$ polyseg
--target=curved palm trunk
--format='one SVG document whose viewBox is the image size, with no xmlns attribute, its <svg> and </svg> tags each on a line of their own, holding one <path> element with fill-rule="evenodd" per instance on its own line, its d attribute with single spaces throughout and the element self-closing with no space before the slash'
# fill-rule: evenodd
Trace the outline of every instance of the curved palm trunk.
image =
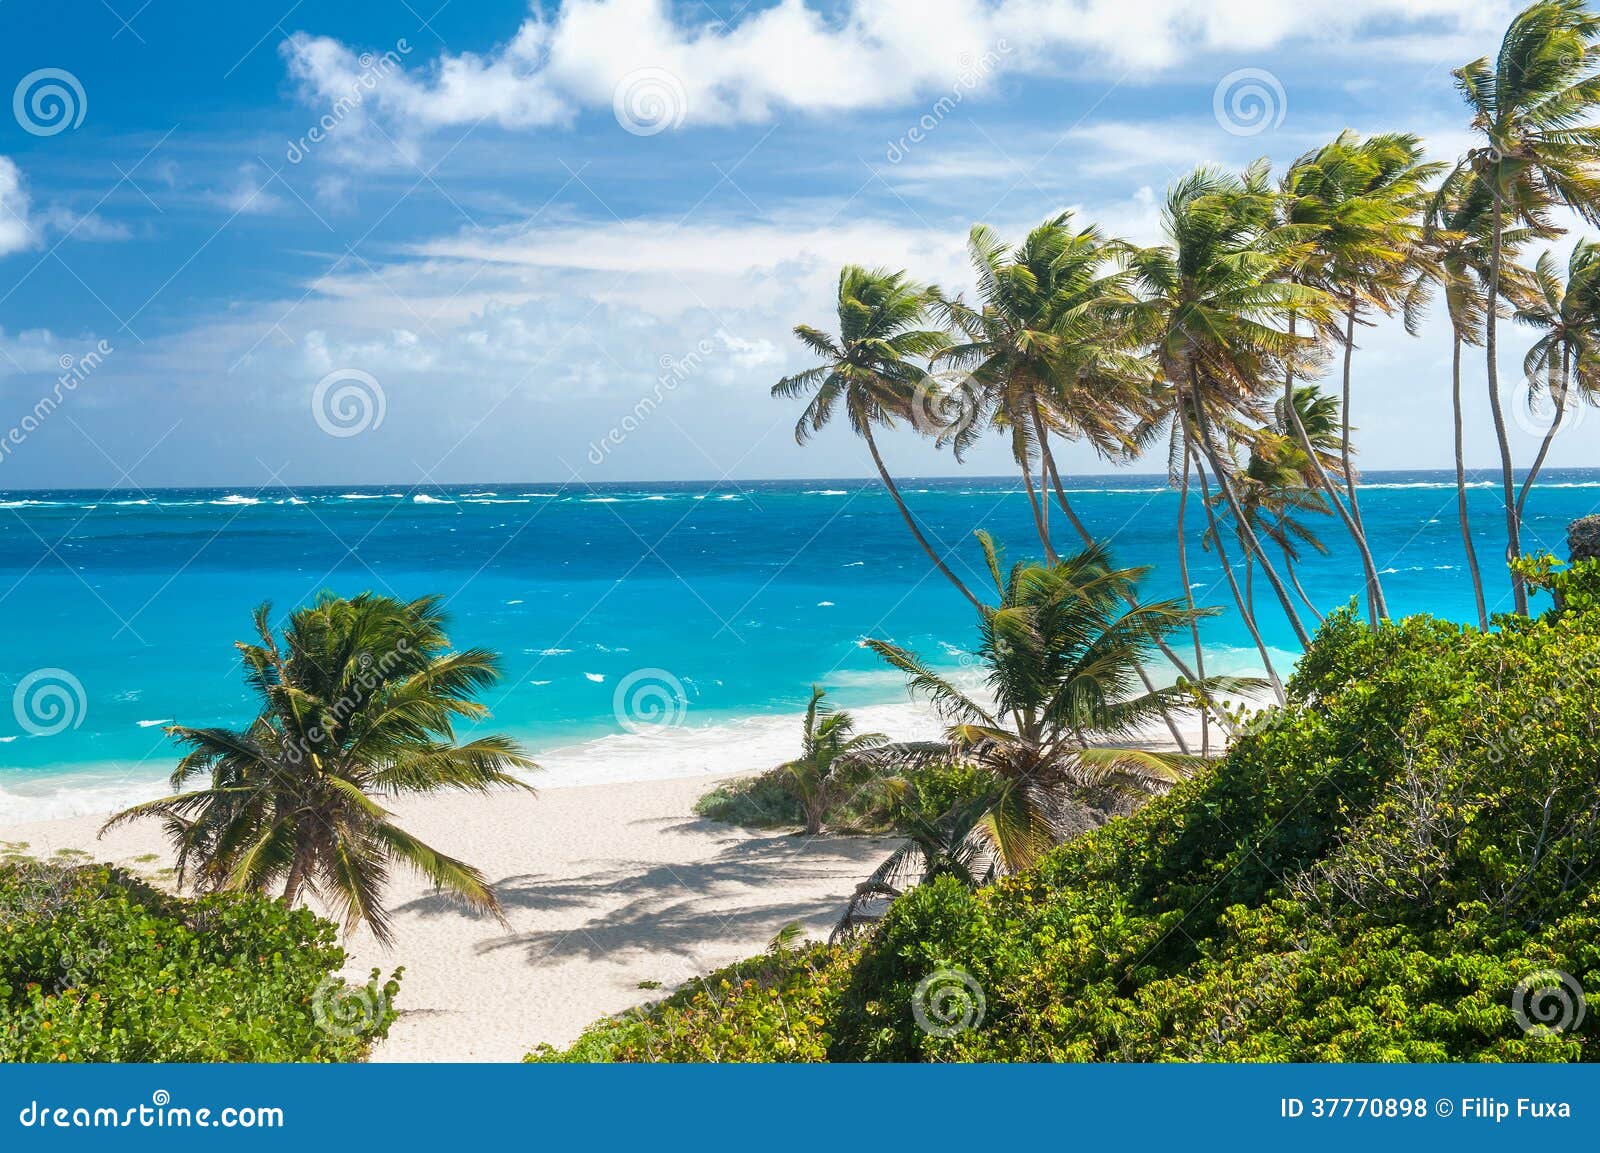
<svg viewBox="0 0 1600 1153">
<path fill-rule="evenodd" d="M 1051 542 L 1047 523 L 1042 513 L 1040 498 L 1033 480 L 1030 463 L 1023 459 L 1018 462 L 1028 498 L 1032 515 L 1041 544 L 1044 550 L 1046 561 L 1052 566 L 1059 560 Z"/>
<path fill-rule="evenodd" d="M 1298 577 L 1292 557 L 1287 548 L 1280 543 L 1280 550 L 1284 558 L 1287 577 L 1298 595 L 1307 608 L 1317 619 L 1320 624 L 1326 620 L 1325 614 L 1321 613 L 1302 585 Z"/>
<path fill-rule="evenodd" d="M 1189 497 L 1189 470 L 1186 459 L 1180 486 L 1180 501 L 1176 522 L 1178 561 L 1180 577 L 1183 583 L 1186 606 L 1191 615 L 1190 626 L 1197 669 L 1202 682 L 1205 676 L 1204 656 L 1197 620 L 1194 615 L 1196 609 L 1187 557 L 1186 528 L 1186 514 Z M 1210 756 L 1209 712 L 1205 707 L 1199 710 L 1201 723 L 1201 756 Z"/>
<path fill-rule="evenodd" d="M 1346 508 L 1332 479 L 1328 475 L 1310 440 L 1294 402 L 1294 375 L 1292 365 L 1286 372 L 1284 397 L 1286 414 L 1311 465 L 1312 474 L 1346 529 L 1357 549 L 1361 560 L 1368 593 L 1369 613 L 1375 603 L 1382 617 L 1387 617 L 1388 612 L 1379 574 L 1363 529 Z M 1290 317 L 1290 334 L 1295 332 L 1295 317 Z M 1376 624 L 1378 618 L 1374 617 L 1371 622 Z"/>
<path fill-rule="evenodd" d="M 1206 512 L 1209 527 L 1217 547 L 1218 558 L 1247 628 L 1257 648 L 1277 700 L 1281 706 L 1287 703 L 1286 695 L 1254 616 L 1246 608 L 1244 597 L 1228 559 L 1220 530 L 1210 498 L 1210 491 L 1204 465 L 1197 454 L 1192 460 L 1202 488 L 1202 505 Z"/>
<path fill-rule="evenodd" d="M 1499 185 L 1499 171 L 1493 193 L 1491 263 L 1487 299 L 1485 338 L 1488 389 L 1492 415 L 1501 461 L 1503 495 L 1508 538 L 1506 556 L 1508 565 L 1521 555 L 1520 526 L 1515 497 L 1514 467 L 1498 387 L 1497 346 L 1497 315 L 1501 266 L 1502 212 Z M 1525 586 L 1520 576 L 1513 572 L 1511 576 L 1515 611 L 1521 615 L 1527 616 L 1528 602 Z"/>
<path fill-rule="evenodd" d="M 288 874 L 281 900 L 283 904 L 293 907 L 297 901 L 304 885 L 305 871 L 303 857 L 297 852 Z"/>
<path fill-rule="evenodd" d="M 1300 619 L 1288 592 L 1276 570 L 1262 549 L 1252 527 L 1246 519 L 1226 471 L 1220 465 L 1210 440 L 1209 421 L 1195 387 L 1194 412 L 1200 427 L 1197 439 L 1202 454 L 1208 459 L 1217 477 L 1219 487 L 1236 520 L 1247 551 L 1255 554 L 1264 575 L 1273 589 L 1299 644 L 1304 648 L 1310 647 L 1311 638 Z M 1214 514 L 1208 513 L 1214 522 Z"/>
<path fill-rule="evenodd" d="M 913 536 L 937 568 L 975 608 L 982 609 L 983 605 L 945 563 L 928 542 L 905 503 L 898 488 L 884 463 L 877 447 L 869 425 L 865 428 L 864 437 L 877 470 Z"/>
<path fill-rule="evenodd" d="M 1357 313 L 1356 305 L 1352 304 L 1347 312 L 1342 371 L 1341 436 L 1341 460 L 1351 517 L 1364 549 L 1366 536 L 1351 456 L 1351 372 L 1354 344 L 1354 331 Z M 1368 572 L 1368 601 L 1369 617 L 1373 623 L 1388 616 L 1387 608 L 1383 601 L 1375 565 Z M 1363 557 L 1364 568 L 1371 552 L 1367 552 Z"/>
<path fill-rule="evenodd" d="M 1464 461 L 1464 425 L 1461 386 L 1461 357 L 1462 343 L 1459 330 L 1452 323 L 1453 339 L 1452 362 L 1452 404 L 1458 517 L 1470 575 L 1472 581 L 1480 630 L 1487 630 L 1489 626 L 1481 575 L 1470 523 Z"/>
<path fill-rule="evenodd" d="M 1523 518 L 1526 501 L 1547 457 L 1553 440 L 1559 431 L 1563 420 L 1570 388 L 1570 367 L 1567 350 L 1563 347 L 1559 384 L 1555 399 L 1555 416 L 1552 424 L 1543 437 L 1539 451 L 1523 481 L 1516 503 L 1516 513 L 1519 523 Z"/>
</svg>

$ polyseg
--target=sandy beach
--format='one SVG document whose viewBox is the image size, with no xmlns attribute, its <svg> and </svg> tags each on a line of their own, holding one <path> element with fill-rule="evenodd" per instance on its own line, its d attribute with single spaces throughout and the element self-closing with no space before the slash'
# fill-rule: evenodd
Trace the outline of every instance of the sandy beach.
<svg viewBox="0 0 1600 1153">
<path fill-rule="evenodd" d="M 363 930 L 348 939 L 349 975 L 404 965 L 399 1020 L 373 1054 L 376 1061 L 514 1061 L 540 1042 L 565 1044 L 596 1018 L 662 996 L 640 982 L 660 982 L 665 988 L 758 951 L 788 922 L 799 920 L 812 936 L 826 935 L 852 888 L 886 851 L 888 841 L 743 830 L 695 818 L 692 804 L 718 777 L 692 778 L 542 789 L 539 795 L 443 796 L 395 806 L 408 830 L 480 867 L 498 886 L 509 924 L 469 915 L 408 874 L 397 874 L 391 892 L 397 942 L 386 952 Z M 0 828 L 0 840 L 26 843 L 35 856 L 75 848 L 148 874 L 167 862 L 158 822 L 122 828 L 96 840 L 99 818 L 86 816 Z M 138 858 L 159 854 L 161 865 Z"/>
</svg>

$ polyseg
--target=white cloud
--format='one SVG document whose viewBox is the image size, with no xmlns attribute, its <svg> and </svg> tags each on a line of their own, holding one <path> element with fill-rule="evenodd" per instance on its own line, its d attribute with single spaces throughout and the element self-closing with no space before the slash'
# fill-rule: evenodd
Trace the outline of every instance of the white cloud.
<svg viewBox="0 0 1600 1153">
<path fill-rule="evenodd" d="M 270 179 L 257 164 L 252 163 L 239 166 L 233 183 L 226 188 L 212 194 L 210 199 L 234 215 L 262 215 L 277 211 L 285 206 L 284 200 L 267 189 Z"/>
<path fill-rule="evenodd" d="M 782 111 L 821 113 L 892 107 L 947 92 L 967 79 L 978 93 L 1003 71 L 1058 72 L 1065 66 L 1139 79 L 1173 67 L 1195 52 L 1262 51 L 1295 39 L 1348 50 L 1353 33 L 1376 30 L 1365 43 L 1404 58 L 1449 58 L 1491 31 L 1510 7 L 1501 0 L 1348 0 L 1331 8 L 1253 0 L 852 0 L 838 14 L 794 0 L 747 12 L 728 24 L 699 18 L 691 5 L 677 18 L 667 0 L 569 0 L 547 17 L 536 8 L 507 43 L 488 53 L 444 54 L 426 67 L 401 60 L 371 84 L 372 59 L 330 38 L 296 33 L 281 48 L 305 104 L 314 109 L 343 101 L 355 136 L 379 109 L 389 136 L 488 120 L 513 129 L 568 123 L 579 111 L 633 102 L 651 127 L 762 122 Z M 999 53 L 999 68 L 981 67 Z"/>
<path fill-rule="evenodd" d="M 36 228 L 30 217 L 30 199 L 19 169 L 13 160 L 0 156 L 0 257 L 31 247 L 37 240 Z"/>
</svg>

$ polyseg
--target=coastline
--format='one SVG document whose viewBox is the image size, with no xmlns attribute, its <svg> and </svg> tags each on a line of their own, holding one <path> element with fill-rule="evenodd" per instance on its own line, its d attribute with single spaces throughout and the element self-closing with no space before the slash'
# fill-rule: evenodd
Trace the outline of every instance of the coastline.
<svg viewBox="0 0 1600 1153">
<path fill-rule="evenodd" d="M 798 835 L 788 830 L 750 830 L 699 819 L 692 804 L 718 781 L 763 770 L 798 752 L 799 729 L 790 716 L 750 718 L 743 726 L 719 726 L 712 760 L 693 729 L 602 738 L 552 757 L 537 781 L 538 793 L 438 794 L 392 804 L 404 828 L 480 867 L 500 891 L 507 923 L 466 912 L 410 873 L 395 872 L 389 890 L 396 944 L 384 951 L 364 928 L 347 937 L 345 976 L 363 980 L 370 969 L 404 967 L 397 1023 L 373 1052 L 374 1061 L 516 1061 L 538 1044 L 565 1045 L 596 1019 L 657 999 L 684 981 L 760 952 L 780 929 L 797 920 L 812 939 L 826 937 L 854 888 L 896 843 L 892 838 Z M 41 821 L 0 823 L 0 839 L 38 857 L 73 849 L 155 880 L 172 859 L 159 822 L 148 820 L 96 837 L 105 812 Z M 882 729 L 898 740 L 937 736 L 940 722 L 926 705 L 909 703 L 854 708 L 860 727 Z M 1170 748 L 1170 737 L 1158 726 L 1146 743 Z"/>
</svg>

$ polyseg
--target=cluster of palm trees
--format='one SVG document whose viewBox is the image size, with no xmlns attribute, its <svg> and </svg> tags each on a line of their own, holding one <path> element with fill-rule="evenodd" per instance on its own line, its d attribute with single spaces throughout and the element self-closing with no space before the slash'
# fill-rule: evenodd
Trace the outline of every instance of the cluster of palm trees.
<svg viewBox="0 0 1600 1153">
<path fill-rule="evenodd" d="M 1519 557 L 1527 498 L 1556 434 L 1578 404 L 1600 403 L 1600 247 L 1581 241 L 1563 273 L 1548 252 L 1530 269 L 1518 260 L 1529 244 L 1557 240 L 1563 210 L 1600 224 L 1600 128 L 1589 123 L 1600 104 L 1600 23 L 1581 0 L 1540 0 L 1515 17 L 1495 58 L 1474 61 L 1454 73 L 1480 143 L 1454 164 L 1430 161 L 1419 138 L 1402 132 L 1363 137 L 1349 131 L 1298 158 L 1275 180 L 1264 160 L 1237 174 L 1201 167 L 1170 187 L 1163 215 L 1165 243 L 1142 249 L 1059 214 L 1012 247 L 979 224 L 967 242 L 977 288 L 972 299 L 949 295 L 904 273 L 847 266 L 838 278 L 838 335 L 803 325 L 795 331 L 823 363 L 778 382 L 775 396 L 808 398 L 795 432 L 802 443 L 841 411 L 864 441 L 903 519 L 938 571 L 977 607 L 980 603 L 907 506 L 883 461 L 877 437 L 904 423 L 962 455 L 978 438 L 998 432 L 1011 448 L 1046 562 L 1056 560 L 1055 516 L 1088 546 L 1094 543 L 1063 486 L 1054 445 L 1082 441 L 1113 466 L 1162 448 L 1184 516 L 1193 487 L 1202 498 L 1205 547 L 1216 550 L 1233 597 L 1275 687 L 1279 680 L 1257 622 L 1258 577 L 1303 646 L 1320 616 L 1294 571 L 1305 550 L 1326 551 L 1311 517 L 1338 523 L 1360 558 L 1366 612 L 1374 623 L 1390 612 L 1361 511 L 1350 410 L 1352 366 L 1360 332 L 1389 317 L 1416 332 L 1430 302 L 1441 298 L 1451 329 L 1458 510 L 1481 627 L 1490 619 L 1467 508 L 1460 365 L 1463 347 L 1482 348 L 1501 467 L 1509 562 Z M 1506 428 L 1496 359 L 1500 322 L 1508 316 L 1536 330 L 1526 361 L 1525 403 L 1554 409 L 1549 431 L 1519 485 Z M 1160 649 L 1190 685 L 1204 681 L 1204 657 L 1195 632 L 1192 656 Z M 1527 588 L 1508 564 L 1514 609 L 1527 613 Z M 1180 565 L 1188 587 L 1185 526 L 1179 523 Z M 1312 382 L 1337 372 L 1336 389 Z M 1221 709 L 1203 713 L 1226 725 Z"/>
</svg>

